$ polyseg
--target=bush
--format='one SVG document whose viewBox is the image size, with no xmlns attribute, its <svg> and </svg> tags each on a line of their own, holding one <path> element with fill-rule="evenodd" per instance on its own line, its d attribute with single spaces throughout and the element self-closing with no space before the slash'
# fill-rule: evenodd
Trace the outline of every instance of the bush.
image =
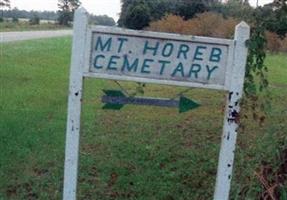
<svg viewBox="0 0 287 200">
<path fill-rule="evenodd" d="M 233 36 L 235 27 L 238 21 L 232 18 L 224 18 L 221 14 L 217 14 L 212 12 L 204 12 L 206 13 L 198 14 L 195 18 L 186 21 L 182 18 L 178 16 L 172 15 L 168 15 L 163 18 L 159 21 L 151 22 L 148 30 L 177 33 L 193 35 L 208 36 L 226 38 L 230 38 Z"/>
<path fill-rule="evenodd" d="M 285 36 L 285 39 L 282 41 L 280 51 L 287 52 L 287 33 Z"/>
<path fill-rule="evenodd" d="M 187 34 L 188 32 L 188 23 L 182 17 L 170 14 L 162 18 L 161 20 L 153 22 L 150 23 L 148 28 L 146 29 L 149 30 L 160 32 L 178 33 L 183 34 Z"/>
<path fill-rule="evenodd" d="M 287 36 L 286 34 L 285 38 L 281 39 L 281 37 L 275 33 L 271 32 L 266 32 L 267 46 L 267 50 L 273 53 L 283 52 L 287 52 Z"/>
<path fill-rule="evenodd" d="M 194 35 L 208 36 L 226 38 L 230 38 L 233 36 L 235 27 L 237 23 L 239 22 L 232 18 L 226 18 L 226 19 L 220 14 L 215 13 L 211 12 L 206 12 L 195 16 L 197 17 L 189 21 L 189 26 L 192 31 Z"/>
<path fill-rule="evenodd" d="M 38 16 L 34 15 L 30 20 L 29 18 L 29 24 L 32 25 L 36 25 L 40 24 L 40 18 Z"/>
<path fill-rule="evenodd" d="M 199 14 L 194 18 L 190 20 L 184 20 L 182 17 L 174 15 L 168 15 L 164 17 L 158 21 L 151 22 L 147 30 L 162 32 L 176 33 L 192 35 L 196 35 L 213 37 L 228 38 L 233 38 L 235 27 L 239 22 L 233 18 L 225 18 L 220 14 L 215 13 L 211 12 L 204 12 L 206 13 Z M 287 34 L 285 39 L 280 39 L 280 37 L 275 33 L 270 32 L 266 32 L 267 45 L 267 49 L 271 52 L 287 52 Z"/>
<path fill-rule="evenodd" d="M 12 22 L 17 23 L 19 22 L 19 19 L 17 17 L 13 17 L 12 20 Z"/>
<path fill-rule="evenodd" d="M 281 46 L 281 42 L 277 34 L 275 33 L 271 32 L 267 31 L 269 32 L 266 32 L 267 45 L 267 49 L 272 52 L 277 52 L 279 51 Z"/>
<path fill-rule="evenodd" d="M 58 20 L 59 25 L 70 26 L 71 26 L 73 19 L 73 14 L 72 12 L 64 11 L 59 11 L 58 14 L 59 15 Z"/>
<path fill-rule="evenodd" d="M 131 8 L 131 9 L 127 15 L 126 16 L 126 22 L 125 26 L 128 28 L 140 30 L 149 25 L 150 19 L 150 12 L 149 7 L 145 4 L 139 4 L 136 6 Z"/>
</svg>

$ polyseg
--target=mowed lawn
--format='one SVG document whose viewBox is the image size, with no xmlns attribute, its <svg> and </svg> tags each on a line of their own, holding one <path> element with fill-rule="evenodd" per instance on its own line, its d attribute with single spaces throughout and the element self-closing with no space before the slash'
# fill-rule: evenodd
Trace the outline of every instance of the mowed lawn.
<svg viewBox="0 0 287 200">
<path fill-rule="evenodd" d="M 225 101 L 225 93 L 211 90 L 191 89 L 184 95 L 199 102 L 202 106 L 186 113 L 178 114 L 178 109 L 128 105 L 119 111 L 101 109 L 103 105 L 100 101 L 104 89 L 120 89 L 114 81 L 87 79 L 84 84 L 85 89 L 83 101 L 78 199 L 106 199 L 171 200 L 175 199 L 198 200 L 212 199 L 215 181 L 223 118 L 223 109 Z M 65 136 L 69 69 L 71 45 L 71 37 L 18 42 L 0 45 L 0 199 L 61 199 L 62 193 Z M 260 125 L 251 118 L 242 119 L 243 127 L 239 135 L 235 163 L 235 168 L 232 184 L 231 199 L 258 199 L 263 190 L 262 184 L 257 176 L 263 163 L 270 165 L 275 172 L 281 163 L 280 154 L 287 144 L 287 58 L 286 54 L 268 55 L 266 63 L 269 68 L 270 91 L 272 106 L 264 123 Z M 152 85 L 148 84 L 145 88 L 145 96 L 173 98 L 186 88 Z M 137 84 L 120 82 L 131 94 L 136 90 Z M 286 185 L 281 187 L 281 194 L 287 194 Z"/>
</svg>

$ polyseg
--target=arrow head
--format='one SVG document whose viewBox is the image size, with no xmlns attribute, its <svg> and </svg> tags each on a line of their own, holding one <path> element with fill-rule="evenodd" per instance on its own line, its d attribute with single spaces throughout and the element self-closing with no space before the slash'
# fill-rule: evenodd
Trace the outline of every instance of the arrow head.
<svg viewBox="0 0 287 200">
<path fill-rule="evenodd" d="M 201 105 L 197 103 L 192 100 L 189 99 L 183 96 L 180 97 L 179 106 L 179 112 L 181 113 L 186 112 L 192 109 L 194 109 L 200 106 Z"/>
<path fill-rule="evenodd" d="M 103 96 L 102 101 L 102 102 L 107 103 L 101 108 L 104 109 L 119 110 L 124 106 L 123 104 L 115 103 L 110 103 L 110 102 L 108 103 L 104 101 L 105 97 L 125 97 L 125 95 L 122 91 L 118 90 L 103 90 L 103 91 L 106 95 L 107 96 Z"/>
<path fill-rule="evenodd" d="M 125 95 L 122 91 L 118 90 L 103 90 L 103 91 L 107 96 L 116 97 L 125 97 Z"/>
<path fill-rule="evenodd" d="M 125 105 L 121 104 L 113 104 L 109 103 L 105 104 L 102 108 L 103 109 L 107 110 L 105 109 L 115 110 L 119 110 Z"/>
</svg>

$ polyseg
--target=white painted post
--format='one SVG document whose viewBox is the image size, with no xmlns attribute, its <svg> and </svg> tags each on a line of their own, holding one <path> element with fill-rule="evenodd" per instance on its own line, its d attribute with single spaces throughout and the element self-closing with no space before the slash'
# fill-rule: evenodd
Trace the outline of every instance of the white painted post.
<svg viewBox="0 0 287 200">
<path fill-rule="evenodd" d="M 72 54 L 70 74 L 69 96 L 68 103 L 68 115 L 67 120 L 66 139 L 65 160 L 64 177 L 64 181 L 63 200 L 76 200 L 77 181 L 78 167 L 79 147 L 80 125 L 81 104 L 82 92 L 83 79 L 83 75 L 82 71 L 84 67 L 84 62 L 85 42 L 88 24 L 88 14 L 85 9 L 81 7 L 76 10 L 74 17 L 73 39 Z"/>
<path fill-rule="evenodd" d="M 250 33 L 250 27 L 244 22 L 242 22 L 236 26 L 235 32 L 234 63 L 232 72 L 232 76 L 229 90 L 229 94 L 227 102 L 225 111 L 223 132 L 220 151 L 218 167 L 215 190 L 214 196 L 214 200 L 228 200 L 231 182 L 233 164 L 234 162 L 234 156 L 237 136 L 237 132 L 239 120 L 240 100 L 242 96 L 246 62 L 248 49 L 245 42 L 249 39 Z"/>
</svg>

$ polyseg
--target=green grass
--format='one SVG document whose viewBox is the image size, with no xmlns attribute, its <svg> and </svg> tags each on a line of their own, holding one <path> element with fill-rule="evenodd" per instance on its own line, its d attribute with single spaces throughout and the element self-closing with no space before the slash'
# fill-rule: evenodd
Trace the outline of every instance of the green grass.
<svg viewBox="0 0 287 200">
<path fill-rule="evenodd" d="M 120 111 L 101 110 L 100 98 L 103 94 L 102 89 L 118 89 L 117 85 L 112 81 L 89 79 L 85 81 L 85 91 L 83 101 L 78 199 L 121 199 L 154 200 L 185 199 L 191 200 L 212 199 L 223 119 L 222 109 L 225 101 L 225 93 L 216 91 L 192 89 L 185 95 L 200 102 L 202 106 L 195 110 L 180 115 L 176 109 L 127 105 Z M 69 68 L 71 41 L 69 37 L 1 44 L 0 56 L 0 199 L 60 199 L 62 194 L 63 168 Z M 266 62 L 270 70 L 269 74 L 272 100 L 272 109 L 262 128 L 250 119 L 242 119 L 245 129 L 239 134 L 232 188 L 231 199 L 257 199 L 262 186 L 254 174 L 259 169 L 263 160 L 275 167 L 279 165 L 278 154 L 286 143 L 287 123 L 286 117 L 287 113 L 285 100 L 287 96 L 287 55 L 269 55 Z M 185 88 L 154 85 L 147 85 L 145 96 L 172 97 Z M 137 86 L 133 83 L 121 83 L 131 93 Z"/>
<path fill-rule="evenodd" d="M 25 22 L 21 21 L 23 22 L 0 22 L 0 32 L 4 32 L 19 31 L 28 31 L 45 30 L 53 30 L 64 29 L 68 29 L 68 27 L 62 26 L 57 24 L 49 23 L 43 23 L 36 25 L 30 25 L 29 22 Z"/>
</svg>

